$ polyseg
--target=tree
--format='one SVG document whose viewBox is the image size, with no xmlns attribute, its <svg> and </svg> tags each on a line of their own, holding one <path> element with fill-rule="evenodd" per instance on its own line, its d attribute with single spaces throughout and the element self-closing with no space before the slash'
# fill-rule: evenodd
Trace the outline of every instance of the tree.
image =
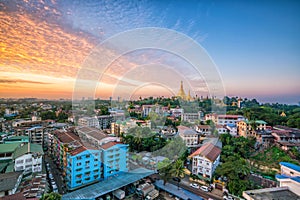
<svg viewBox="0 0 300 200">
<path fill-rule="evenodd" d="M 236 156 L 230 156 L 228 157 L 226 162 L 218 166 L 216 170 L 216 175 L 219 176 L 226 177 L 228 181 L 228 188 L 230 192 L 230 193 L 241 196 L 243 191 L 247 189 L 250 189 L 250 182 L 248 179 L 248 177 L 250 173 L 250 166 L 248 162 L 244 159 L 240 157 L 235 155 Z"/>
<path fill-rule="evenodd" d="M 160 176 L 163 181 L 164 186 L 167 182 L 172 176 L 171 172 L 170 172 L 172 167 L 171 165 L 171 161 L 167 158 L 165 159 L 161 162 L 158 163 L 157 166 L 158 171 Z"/>
<path fill-rule="evenodd" d="M 60 194 L 52 192 L 50 193 L 44 194 L 40 200 L 61 200 L 62 199 Z"/>
<path fill-rule="evenodd" d="M 178 178 L 177 183 L 179 184 L 177 185 L 179 190 L 179 185 L 180 179 L 184 177 L 184 168 L 183 164 L 184 164 L 182 160 L 178 159 L 179 160 L 175 160 L 177 161 L 173 164 L 171 169 L 170 172 L 174 178 L 175 177 Z"/>
</svg>

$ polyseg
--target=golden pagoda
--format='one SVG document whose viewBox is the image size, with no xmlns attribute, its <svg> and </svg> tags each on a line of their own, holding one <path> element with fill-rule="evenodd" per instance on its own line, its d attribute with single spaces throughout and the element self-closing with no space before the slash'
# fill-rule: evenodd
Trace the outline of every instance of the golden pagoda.
<svg viewBox="0 0 300 200">
<path fill-rule="evenodd" d="M 177 95 L 179 97 L 184 100 L 186 99 L 186 95 L 183 88 L 183 81 L 181 81 L 180 89 Z"/>
<path fill-rule="evenodd" d="M 192 99 L 191 94 L 190 96 L 190 91 L 189 89 L 188 95 L 186 99 L 187 101 L 191 101 Z"/>
<path fill-rule="evenodd" d="M 284 111 L 281 111 L 283 112 L 279 115 L 282 117 L 286 117 L 286 115 Z"/>
</svg>

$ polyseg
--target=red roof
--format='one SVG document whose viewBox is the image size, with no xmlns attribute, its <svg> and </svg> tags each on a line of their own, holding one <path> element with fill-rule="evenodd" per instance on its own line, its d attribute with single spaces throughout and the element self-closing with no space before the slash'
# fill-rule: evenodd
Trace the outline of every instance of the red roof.
<svg viewBox="0 0 300 200">
<path fill-rule="evenodd" d="M 186 130 L 191 129 L 191 128 L 184 126 L 180 126 L 182 125 L 176 127 L 181 130 Z"/>
<path fill-rule="evenodd" d="M 220 154 L 221 153 L 221 149 L 211 143 L 206 143 L 189 156 L 189 157 L 193 157 L 199 155 L 206 157 L 208 159 L 213 162 Z"/>
<path fill-rule="evenodd" d="M 56 132 L 56 137 L 63 143 L 69 143 L 75 141 L 80 141 L 80 138 L 78 136 L 71 132 L 58 132 L 57 134 Z"/>
<path fill-rule="evenodd" d="M 120 142 L 116 142 L 113 141 L 106 143 L 101 146 L 101 148 L 106 149 L 108 149 L 117 144 L 122 144 Z"/>
<path fill-rule="evenodd" d="M 69 152 L 72 156 L 76 155 L 88 149 L 84 146 L 82 146 L 80 147 L 75 149 Z"/>
<path fill-rule="evenodd" d="M 24 193 L 19 192 L 11 195 L 0 197 L 0 200 L 26 200 L 26 199 L 23 194 Z"/>
<path fill-rule="evenodd" d="M 218 118 L 238 118 L 242 116 L 239 115 L 218 115 Z"/>
</svg>

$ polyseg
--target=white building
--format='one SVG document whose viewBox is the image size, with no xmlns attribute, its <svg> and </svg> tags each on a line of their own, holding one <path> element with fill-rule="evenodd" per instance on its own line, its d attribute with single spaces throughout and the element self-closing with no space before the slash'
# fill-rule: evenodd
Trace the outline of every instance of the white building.
<svg viewBox="0 0 300 200">
<path fill-rule="evenodd" d="M 200 134 L 194 130 L 188 127 L 184 126 L 180 126 L 176 127 L 178 128 L 179 135 L 185 143 L 187 147 L 198 147 L 200 143 L 199 136 Z"/>
<path fill-rule="evenodd" d="M 282 187 L 288 187 L 288 189 L 299 196 L 300 196 L 300 166 L 291 163 L 285 162 L 280 162 L 281 170 L 281 174 L 276 175 L 276 178 L 279 183 L 279 186 Z"/>
<path fill-rule="evenodd" d="M 171 116 L 175 117 L 179 117 L 184 113 L 184 109 L 182 108 L 172 108 L 170 109 L 171 115 Z"/>
<path fill-rule="evenodd" d="M 202 112 L 200 111 L 196 113 L 182 113 L 181 116 L 181 120 L 184 121 L 191 122 L 195 122 L 196 120 L 200 120 L 201 118 L 201 114 Z"/>
<path fill-rule="evenodd" d="M 41 145 L 28 143 L 16 149 L 13 155 L 13 159 L 15 164 L 14 167 L 15 171 L 23 171 L 26 173 L 37 172 L 41 172 L 42 170 L 43 156 L 43 150 Z"/>
<path fill-rule="evenodd" d="M 220 163 L 220 159 L 221 149 L 211 143 L 206 143 L 189 156 L 192 160 L 192 174 L 198 175 L 208 179 L 211 180 L 214 172 L 216 168 L 219 164 Z"/>
<path fill-rule="evenodd" d="M 246 119 L 241 115 L 218 115 L 217 118 L 217 124 L 221 125 L 234 124 L 236 125 L 238 121 L 241 121 Z"/>
<path fill-rule="evenodd" d="M 91 127 L 98 128 L 100 127 L 99 123 L 99 119 L 98 121 L 97 117 L 81 117 L 83 118 L 79 118 L 78 121 L 78 126 L 86 126 Z"/>
<path fill-rule="evenodd" d="M 142 108 L 142 114 L 144 117 L 149 115 L 151 111 L 156 112 L 154 113 L 159 113 L 160 109 L 161 108 L 157 105 L 143 105 Z"/>
</svg>

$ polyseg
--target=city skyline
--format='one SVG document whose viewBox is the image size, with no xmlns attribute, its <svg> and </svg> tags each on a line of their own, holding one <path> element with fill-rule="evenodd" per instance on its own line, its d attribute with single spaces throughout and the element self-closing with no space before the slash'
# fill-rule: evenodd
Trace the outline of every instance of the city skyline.
<svg viewBox="0 0 300 200">
<path fill-rule="evenodd" d="M 114 1 L 110 2 L 100 1 L 91 1 L 87 2 L 73 1 L 58 2 L 54 1 L 24 1 L 16 2 L 3 0 L 0 4 L 0 23 L 1 27 L 0 38 L 0 84 L 1 98 L 16 98 L 31 97 L 55 99 L 64 98 L 71 98 L 77 73 L 80 68 L 93 49 L 102 42 L 116 34 L 136 28 L 151 27 L 157 27 L 171 29 L 187 35 L 201 45 L 207 52 L 218 68 L 224 84 L 226 95 L 256 98 L 262 102 L 276 102 L 292 104 L 297 104 L 300 99 L 299 75 L 300 69 L 300 62 L 298 56 L 300 52 L 300 32 L 299 17 L 300 3 L 295 1 L 259 2 L 242 2 L 230 1 L 220 2 L 208 1 L 204 2 L 192 1 L 187 2 L 179 1 Z M 101 83 L 99 97 L 108 98 L 111 90 L 116 81 L 120 81 L 121 75 L 131 69 L 151 63 L 156 63 L 174 66 L 179 72 L 189 68 L 187 64 L 173 56 L 164 52 L 143 50 L 123 56 L 114 63 L 108 77 Z M 158 85 L 154 85 L 155 90 L 144 94 L 152 96 L 167 93 L 165 88 L 161 88 L 161 93 Z M 174 80 L 169 75 L 168 79 L 174 85 L 173 90 L 177 92 L 181 80 Z M 122 79 L 127 84 L 132 84 L 134 79 L 126 80 Z M 149 91 L 149 84 L 144 91 Z"/>
</svg>

